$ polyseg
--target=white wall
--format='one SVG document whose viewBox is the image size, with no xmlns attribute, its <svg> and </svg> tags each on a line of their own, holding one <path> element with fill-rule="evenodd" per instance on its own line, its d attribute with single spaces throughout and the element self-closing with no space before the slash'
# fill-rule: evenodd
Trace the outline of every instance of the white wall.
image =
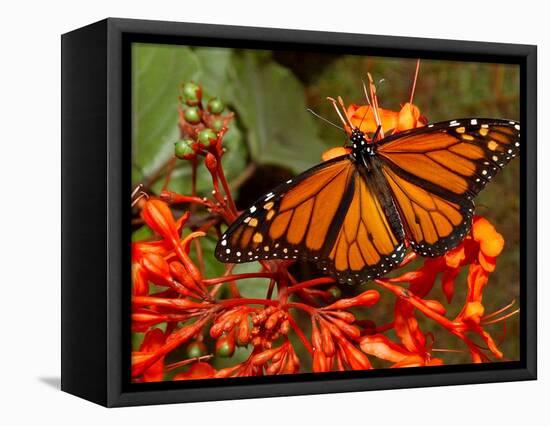
<svg viewBox="0 0 550 426">
<path fill-rule="evenodd" d="M 543 11 L 544 2 L 524 1 L 385 1 L 353 1 L 303 2 L 282 0 L 249 2 L 229 0 L 151 1 L 146 2 L 93 0 L 84 2 L 28 1 L 3 1 L 1 8 L 0 117 L 1 235 L 0 316 L 0 390 L 4 395 L 1 400 L 0 420 L 4 424 L 18 424 L 33 421 L 55 420 L 62 424 L 104 425 L 131 422 L 136 425 L 155 424 L 222 425 L 255 423 L 263 425 L 305 422 L 309 425 L 354 423 L 365 424 L 436 424 L 453 425 L 478 424 L 509 425 L 548 411 L 549 376 L 544 356 L 548 354 L 549 276 L 542 266 L 549 256 L 548 195 L 540 197 L 539 243 L 541 271 L 539 279 L 539 381 L 535 382 L 299 397 L 107 410 L 60 392 L 51 386 L 59 378 L 60 244 L 59 229 L 60 197 L 60 34 L 108 16 L 382 34 L 539 44 L 539 154 L 540 160 L 539 187 L 542 194 L 550 183 L 548 168 L 550 144 L 548 128 L 549 103 L 548 80 L 550 75 L 548 13 Z"/>
</svg>

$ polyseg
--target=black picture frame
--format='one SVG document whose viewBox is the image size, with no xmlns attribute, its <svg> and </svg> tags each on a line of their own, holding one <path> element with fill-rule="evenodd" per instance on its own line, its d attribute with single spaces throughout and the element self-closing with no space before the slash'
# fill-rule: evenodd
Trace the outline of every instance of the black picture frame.
<svg viewBox="0 0 550 426">
<path fill-rule="evenodd" d="M 62 349 L 62 390 L 108 407 L 121 406 L 309 394 L 526 380 L 536 380 L 536 362 L 537 222 L 536 218 L 537 84 L 537 46 L 525 45 L 381 36 L 109 18 L 63 35 L 62 40 Z M 219 379 L 132 385 L 129 379 L 129 330 L 130 248 L 129 244 L 130 144 L 129 118 L 130 104 L 130 43 L 138 41 L 159 43 L 356 53 L 367 55 L 447 59 L 520 64 L 521 133 L 521 262 L 520 361 L 475 365 L 465 365 L 359 372 L 311 374 L 263 378 Z"/>
</svg>

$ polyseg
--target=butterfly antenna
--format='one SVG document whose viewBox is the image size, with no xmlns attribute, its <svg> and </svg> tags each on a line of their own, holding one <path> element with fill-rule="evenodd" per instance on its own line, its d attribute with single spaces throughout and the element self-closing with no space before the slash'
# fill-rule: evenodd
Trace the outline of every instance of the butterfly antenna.
<svg viewBox="0 0 550 426">
<path fill-rule="evenodd" d="M 311 109 L 307 107 L 307 111 L 314 115 L 316 117 L 333 126 L 345 132 L 344 128 L 332 122 L 324 117 L 323 117 Z"/>
<path fill-rule="evenodd" d="M 375 120 L 378 126 L 380 126 L 379 119 L 374 109 L 370 99 L 365 81 L 362 78 L 361 82 L 362 81 L 363 88 L 366 100 L 367 100 L 368 107 L 372 109 Z M 367 111 L 368 113 L 368 108 Z"/>
<path fill-rule="evenodd" d="M 370 106 L 367 106 L 366 110 L 363 116 L 362 117 L 362 118 L 358 127 L 360 130 L 362 125 L 362 124 L 368 113 Z"/>
<path fill-rule="evenodd" d="M 350 122 L 349 125 L 347 120 L 347 114 L 345 119 L 338 106 L 338 104 L 336 100 L 330 97 L 327 97 L 327 101 L 328 99 L 333 105 L 339 117 L 344 125 L 345 126 L 351 125 L 350 126 L 353 130 L 353 124 L 352 126 Z"/>
<path fill-rule="evenodd" d="M 368 106 L 366 109 L 365 113 L 362 118 L 359 127 L 360 130 L 361 128 L 361 126 L 368 113 L 370 107 L 371 109 L 372 107 L 366 89 L 365 81 L 361 80 L 363 85 L 363 87 L 368 105 Z"/>
<path fill-rule="evenodd" d="M 420 64 L 420 59 L 418 59 L 416 64 L 416 68 L 411 91 L 409 103 L 411 103 L 412 104 L 415 92 L 417 80 L 418 79 Z"/>
</svg>

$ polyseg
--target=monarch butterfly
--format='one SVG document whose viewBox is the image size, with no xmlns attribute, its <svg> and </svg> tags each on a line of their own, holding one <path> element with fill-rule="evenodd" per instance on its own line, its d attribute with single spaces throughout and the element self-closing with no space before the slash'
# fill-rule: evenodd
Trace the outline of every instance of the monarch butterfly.
<svg viewBox="0 0 550 426">
<path fill-rule="evenodd" d="M 400 264 L 406 254 L 406 241 L 417 254 L 428 257 L 440 256 L 458 245 L 470 230 L 474 211 L 474 198 L 506 163 L 519 154 L 519 123 L 507 120 L 471 118 L 440 122 L 378 139 L 379 130 L 370 138 L 348 119 L 350 148 L 346 154 L 324 162 L 287 181 L 259 199 L 231 225 L 218 242 L 214 255 L 222 262 L 237 263 L 268 259 L 299 259 L 315 261 L 322 270 L 336 278 L 340 283 L 357 284 L 382 276 Z"/>
</svg>

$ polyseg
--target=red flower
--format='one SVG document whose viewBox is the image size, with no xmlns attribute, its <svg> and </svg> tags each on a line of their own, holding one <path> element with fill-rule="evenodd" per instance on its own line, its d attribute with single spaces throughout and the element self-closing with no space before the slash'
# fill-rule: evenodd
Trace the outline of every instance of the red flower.
<svg viewBox="0 0 550 426">
<path fill-rule="evenodd" d="M 192 380 L 201 379 L 214 378 L 216 374 L 216 370 L 209 364 L 205 362 L 198 362 L 191 365 L 188 371 L 176 374 L 172 380 L 178 381 L 183 380 Z"/>
<path fill-rule="evenodd" d="M 419 347 L 414 351 L 410 351 L 403 345 L 392 342 L 387 336 L 380 334 L 366 336 L 361 339 L 360 346 L 363 351 L 378 358 L 389 361 L 393 363 L 392 368 L 408 367 L 425 366 L 440 365 L 444 362 L 440 359 L 431 357 L 429 349 L 425 347 L 421 348 Z"/>
<path fill-rule="evenodd" d="M 340 371 L 348 369 L 355 370 L 363 370 L 373 368 L 367 356 L 357 348 L 356 343 L 361 338 L 361 329 L 355 323 L 356 319 L 353 314 L 343 310 L 355 307 L 370 307 L 377 303 L 380 294 L 374 290 L 369 290 L 351 299 L 342 299 L 326 307 L 316 310 L 315 314 L 311 316 L 312 328 L 313 364 L 312 368 L 314 372 L 323 372 L 335 369 Z"/>
<path fill-rule="evenodd" d="M 152 353 L 164 345 L 166 336 L 162 330 L 158 328 L 153 328 L 146 333 L 140 348 L 139 352 L 135 352 L 133 355 L 133 359 L 137 362 L 141 359 L 147 359 L 150 355 Z M 142 371 L 141 375 L 143 382 L 149 382 L 162 381 L 164 376 L 164 356 L 159 356 L 157 360 L 148 367 Z"/>
<path fill-rule="evenodd" d="M 191 166 L 191 190 L 189 194 L 180 194 L 167 189 L 176 158 L 169 160 L 164 171 L 165 182 L 158 198 L 147 194 L 142 184 L 134 192 L 132 206 L 155 237 L 132 243 L 132 332 L 144 334 L 143 344 L 132 355 L 132 380 L 137 382 L 165 380 L 177 368 L 176 380 L 292 374 L 302 371 L 310 364 L 313 372 L 372 369 L 373 356 L 393 368 L 441 365 L 443 360 L 434 356 L 435 336 L 422 330 L 419 314 L 451 333 L 469 350 L 473 362 L 484 362 L 503 356 L 487 329 L 488 325 L 505 320 L 518 311 L 508 312 L 513 303 L 488 315 L 483 304 L 483 295 L 504 245 L 504 240 L 489 221 L 479 216 L 474 217 L 472 229 L 459 246 L 439 258 L 425 259 L 420 267 L 396 277 L 376 280 L 376 284 L 395 300 L 391 322 L 379 325 L 370 308 L 379 302 L 380 293 L 372 288 L 352 297 L 342 298 L 340 289 L 334 285 L 334 279 L 326 276 L 299 281 L 289 270 L 293 260 L 258 261 L 256 272 L 233 273 L 233 265 L 227 265 L 213 277 L 214 268 L 207 262 L 212 250 L 205 244 L 220 237 L 223 228 L 239 217 L 223 167 L 223 139 L 233 116 L 231 112 L 221 115 L 225 108 L 218 100 L 203 106 L 201 87 L 190 83 L 182 93 L 179 124 L 183 146 L 176 148 L 177 157 Z M 381 136 L 423 126 L 426 120 L 410 98 L 397 112 L 380 108 L 374 85 L 369 75 L 368 105 L 351 105 L 346 109 L 350 121 L 372 137 L 378 126 L 382 127 Z M 467 295 L 458 315 L 450 317 L 445 307 L 432 294 L 440 276 L 446 302 L 452 304 L 456 286 L 466 286 Z M 241 294 L 240 282 L 251 278 L 269 280 L 265 297 L 247 298 Z M 203 167 L 212 180 L 212 190 L 207 197 L 198 196 L 196 183 L 198 167 Z M 187 347 L 190 341 L 201 341 L 200 355 L 190 358 L 177 349 Z M 231 362 L 237 346 L 250 350 L 248 358 L 241 362 Z M 325 152 L 323 160 L 348 153 L 350 148 L 340 147 Z M 228 367 L 217 370 L 209 363 L 222 357 Z M 416 258 L 416 254 L 410 252 L 401 263 L 403 267 Z M 483 348 L 471 340 L 472 333 L 484 340 Z M 459 281 L 460 271 L 467 271 L 466 282 Z M 184 210 L 183 214 L 174 217 L 174 212 Z M 166 365 L 168 355 L 172 363 Z"/>
<path fill-rule="evenodd" d="M 365 133 L 375 133 L 379 122 L 382 127 L 383 131 L 387 134 L 397 133 L 402 131 L 425 126 L 427 123 L 427 119 L 421 115 L 419 108 L 415 105 L 411 103 L 405 103 L 399 111 L 393 111 L 381 108 L 376 109 L 380 121 L 378 122 L 374 109 L 369 105 L 364 105 L 360 106 L 352 103 L 348 108 L 347 113 L 353 124 Z"/>
</svg>

